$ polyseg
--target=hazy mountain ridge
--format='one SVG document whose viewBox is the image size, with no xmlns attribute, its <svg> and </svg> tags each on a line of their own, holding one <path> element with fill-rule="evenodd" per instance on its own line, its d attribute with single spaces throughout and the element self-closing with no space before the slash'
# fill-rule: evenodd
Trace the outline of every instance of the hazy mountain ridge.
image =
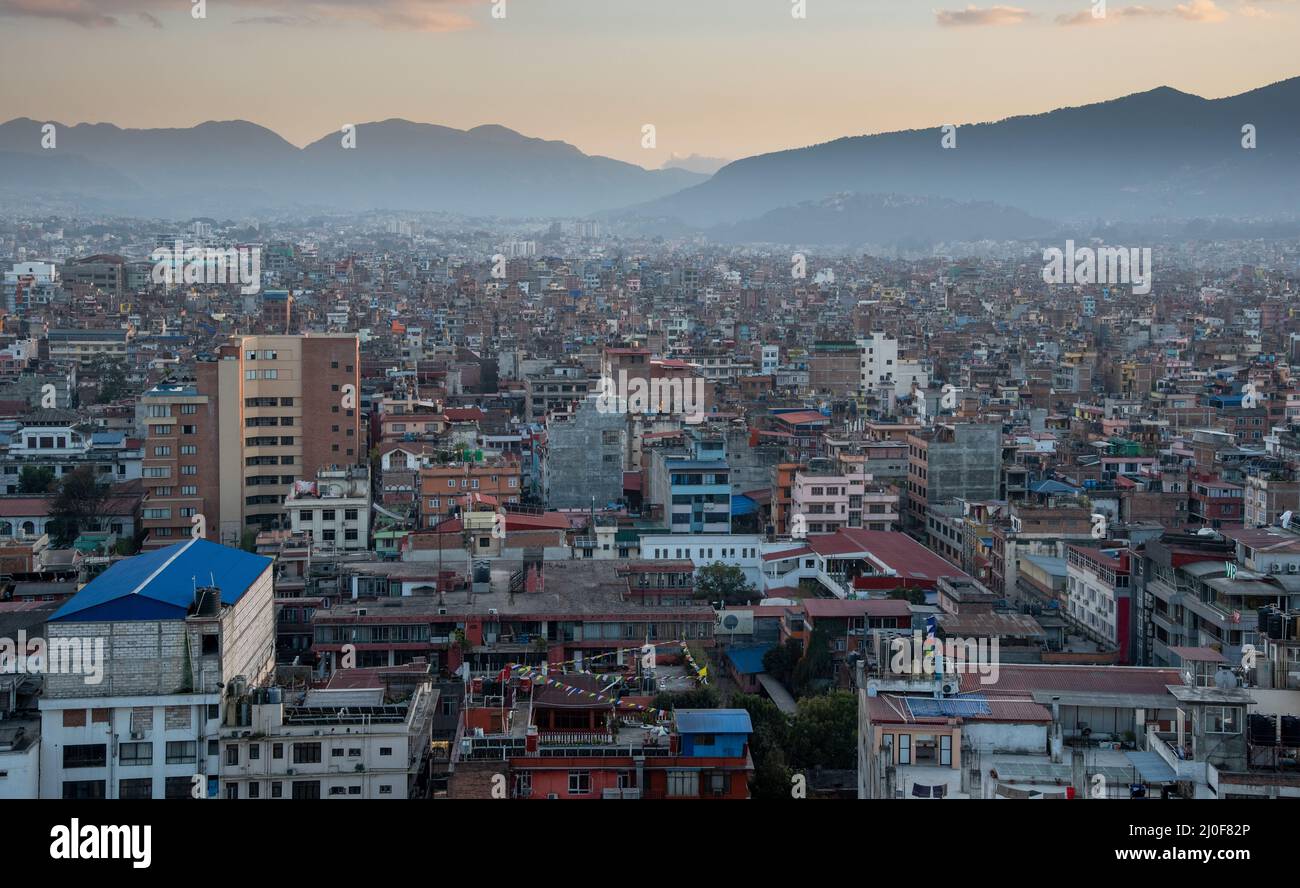
<svg viewBox="0 0 1300 888">
<path fill-rule="evenodd" d="M 1142 220 L 1151 218 L 1232 217 L 1254 218 L 1292 213 L 1300 202 L 1300 77 L 1227 98 L 1210 100 L 1164 87 L 1104 102 L 984 123 L 957 126 L 955 148 L 943 148 L 941 127 L 842 138 L 830 142 L 746 158 L 725 166 L 707 181 L 679 193 L 627 210 L 622 217 L 675 218 L 689 226 L 706 227 L 755 219 L 769 212 L 843 193 L 900 193 L 969 202 L 990 201 L 1045 218 Z M 1242 126 L 1256 126 L 1257 148 L 1242 148 Z"/>
<path fill-rule="evenodd" d="M 587 155 L 568 143 L 528 137 L 502 126 L 490 125 L 463 130 L 396 119 L 356 125 L 356 148 L 343 149 L 341 132 L 331 133 L 300 149 L 266 128 L 244 121 L 211 121 L 190 128 L 131 130 L 108 124 L 56 125 L 56 147 L 41 148 L 42 122 L 19 118 L 0 125 L 0 151 L 26 156 L 24 176 L 2 179 L 16 197 L 55 194 L 86 188 L 86 168 L 104 171 L 96 197 L 121 200 L 123 211 L 182 217 L 205 214 L 244 214 L 260 208 L 329 207 L 342 210 L 393 209 L 430 210 L 477 215 L 583 215 L 667 195 L 702 180 L 703 176 L 680 170 L 649 170 L 609 158 Z"/>
<path fill-rule="evenodd" d="M 711 238 L 722 242 L 751 243 L 812 244 L 832 246 L 854 246 L 868 243 L 922 246 L 938 241 L 1014 240 L 1038 238 L 1056 229 L 1056 223 L 1030 216 L 1020 210 L 988 202 L 960 202 L 947 199 L 889 194 L 850 194 L 832 196 L 770 211 L 755 219 L 716 226 L 706 231 Z"/>
</svg>

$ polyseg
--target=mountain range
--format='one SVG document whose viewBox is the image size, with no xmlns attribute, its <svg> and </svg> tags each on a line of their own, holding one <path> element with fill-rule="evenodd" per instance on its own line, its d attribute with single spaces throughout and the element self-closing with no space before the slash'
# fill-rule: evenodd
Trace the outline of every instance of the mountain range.
<svg viewBox="0 0 1300 888">
<path fill-rule="evenodd" d="M 634 164 L 585 154 L 567 143 L 527 137 L 504 127 L 491 125 L 462 130 L 395 119 L 355 126 L 355 148 L 343 148 L 343 133 L 331 133 L 300 149 L 264 127 L 244 121 L 209 122 L 185 129 L 124 129 L 108 124 L 55 125 L 55 148 L 42 149 L 42 122 L 21 118 L 0 124 L 0 193 L 12 198 L 61 196 L 117 205 L 118 212 L 183 218 L 198 215 L 242 215 L 271 210 L 316 209 L 353 210 L 432 210 L 478 216 L 578 216 L 655 199 L 702 181 L 706 176 L 681 169 L 647 170 Z"/>
<path fill-rule="evenodd" d="M 240 216 L 275 210 L 429 210 L 483 217 L 599 216 L 633 231 L 706 235 L 717 240 L 816 244 L 1033 237 L 1068 223 L 1123 225 L 1250 222 L 1297 219 L 1300 202 L 1300 77 L 1233 96 L 1212 100 L 1164 87 L 1099 103 L 955 127 L 955 147 L 945 147 L 941 127 L 859 136 L 732 161 L 710 175 L 670 163 L 658 171 L 582 152 L 568 143 L 532 138 L 493 124 L 465 130 L 395 119 L 356 126 L 356 149 L 343 148 L 339 132 L 298 148 L 266 128 L 243 121 L 210 122 L 186 129 L 129 130 L 106 124 L 57 125 L 57 149 L 41 149 L 41 122 L 20 118 L 0 125 L 0 199 L 17 202 L 62 196 L 79 204 L 129 215 Z M 1252 128 L 1256 147 L 1242 147 L 1246 126 Z"/>
<path fill-rule="evenodd" d="M 861 136 L 734 161 L 703 183 L 624 212 L 622 218 L 674 219 L 688 226 L 705 227 L 754 219 L 779 209 L 844 193 L 875 194 L 887 193 L 1002 204 L 1039 217 L 1061 220 L 1138 221 L 1206 217 L 1263 218 L 1295 215 L 1300 205 L 1300 77 L 1235 96 L 1211 100 L 1164 87 L 1101 103 L 955 128 L 955 147 L 944 148 L 941 127 Z M 1244 126 L 1253 125 L 1257 147 L 1243 148 Z"/>
</svg>

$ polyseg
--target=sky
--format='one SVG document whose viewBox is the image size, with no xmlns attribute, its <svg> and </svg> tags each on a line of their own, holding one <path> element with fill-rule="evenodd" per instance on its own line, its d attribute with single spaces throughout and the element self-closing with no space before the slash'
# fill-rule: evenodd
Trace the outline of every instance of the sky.
<svg viewBox="0 0 1300 888">
<path fill-rule="evenodd" d="M 60 123 L 107 122 L 126 127 L 183 127 L 209 120 L 244 119 L 266 126 L 298 146 L 337 132 L 341 126 L 397 117 L 461 128 L 492 123 L 654 169 L 674 154 L 732 159 L 867 133 L 976 122 L 1100 101 L 1165 85 L 1214 99 L 1300 75 L 1300 0 L 1014 0 L 974 3 L 946 0 L 0 0 L 6 62 L 0 80 L 0 121 L 20 117 Z"/>
</svg>

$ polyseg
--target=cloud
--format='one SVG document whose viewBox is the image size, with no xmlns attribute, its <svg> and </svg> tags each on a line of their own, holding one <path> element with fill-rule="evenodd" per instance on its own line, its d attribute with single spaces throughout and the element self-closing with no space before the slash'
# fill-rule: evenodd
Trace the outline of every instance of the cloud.
<svg viewBox="0 0 1300 888">
<path fill-rule="evenodd" d="M 1018 24 L 1032 17 L 1031 13 L 1024 9 L 998 5 L 983 9 L 970 5 L 963 10 L 939 10 L 935 12 L 937 24 L 943 27 L 978 26 L 997 26 Z"/>
<path fill-rule="evenodd" d="M 439 32 L 462 30 L 474 26 L 469 12 L 478 0 L 223 0 L 223 4 L 252 8 L 260 14 L 237 19 L 237 23 L 289 26 L 308 26 L 327 23 L 361 25 L 379 28 Z M 122 17 L 132 16 L 158 27 L 163 27 L 156 14 L 188 14 L 191 4 L 172 0 L 0 0 L 0 18 L 25 18 L 58 21 L 87 28 L 108 28 L 120 26 Z"/>
<path fill-rule="evenodd" d="M 1126 18 L 1134 19 L 1164 17 L 1172 14 L 1170 10 L 1153 8 L 1144 6 L 1131 6 L 1115 9 L 1108 9 L 1104 17 L 1097 17 L 1089 10 L 1069 15 L 1061 15 L 1056 18 L 1056 22 L 1061 25 L 1072 26 L 1095 24 L 1103 24 Z"/>
<path fill-rule="evenodd" d="M 1173 9 L 1177 15 L 1187 21 L 1206 22 L 1214 23 L 1222 21 L 1228 18 L 1229 14 L 1217 6 L 1213 0 L 1190 0 L 1190 2 L 1176 5 Z"/>
<path fill-rule="evenodd" d="M 1232 13 L 1219 7 L 1214 0 L 1188 0 L 1171 8 L 1159 8 L 1143 6 L 1132 6 L 1109 9 L 1103 18 L 1094 17 L 1091 10 L 1057 16 L 1055 21 L 1058 25 L 1071 26 L 1096 25 L 1110 23 L 1126 19 L 1163 18 L 1176 17 L 1185 21 L 1207 23 L 1218 23 L 1228 19 Z M 1261 2 L 1270 2 L 1270 0 L 1247 0 L 1239 4 L 1237 13 L 1246 17 L 1267 17 L 1268 13 L 1254 4 Z M 1271 0 L 1271 2 L 1292 2 L 1292 0 Z"/>
</svg>

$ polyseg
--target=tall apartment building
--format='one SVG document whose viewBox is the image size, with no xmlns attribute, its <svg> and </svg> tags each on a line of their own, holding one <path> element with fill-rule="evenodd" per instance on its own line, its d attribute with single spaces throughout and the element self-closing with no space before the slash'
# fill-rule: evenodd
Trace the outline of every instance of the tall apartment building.
<svg viewBox="0 0 1300 888">
<path fill-rule="evenodd" d="M 929 383 L 928 374 L 920 361 L 899 360 L 899 340 L 882 333 L 874 333 L 868 338 L 863 338 L 856 341 L 860 361 L 858 386 L 861 393 L 865 394 L 892 383 L 896 392 L 903 395 L 910 394 L 914 386 L 924 389 Z"/>
<path fill-rule="evenodd" d="M 357 465 L 366 459 L 359 409 L 359 340 L 355 334 L 333 335 L 235 337 L 215 354 L 198 357 L 193 380 L 156 386 L 141 397 L 142 420 L 146 426 L 144 527 L 149 531 L 146 546 L 166 545 L 189 533 L 200 515 L 206 538 L 236 545 L 245 530 L 287 526 L 282 503 L 297 479 L 315 479 L 321 469 Z"/>
<path fill-rule="evenodd" d="M 925 528 L 927 506 L 954 498 L 969 500 L 992 500 L 998 497 L 1001 478 L 1001 429 L 995 425 L 956 424 L 908 434 L 909 468 L 905 529 Z"/>
</svg>

